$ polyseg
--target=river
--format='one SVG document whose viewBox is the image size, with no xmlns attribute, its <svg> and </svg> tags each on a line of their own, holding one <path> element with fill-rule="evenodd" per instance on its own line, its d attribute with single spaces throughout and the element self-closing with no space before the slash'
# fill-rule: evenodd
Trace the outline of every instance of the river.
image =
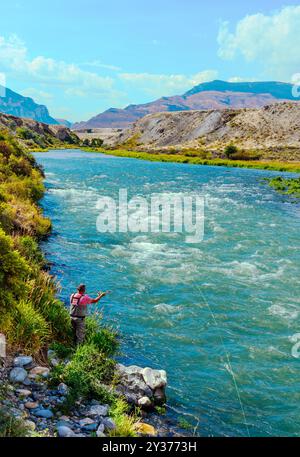
<svg viewBox="0 0 300 457">
<path fill-rule="evenodd" d="M 52 271 L 61 283 L 61 297 L 67 304 L 69 295 L 80 281 L 86 283 L 90 293 L 94 294 L 100 289 L 111 289 L 113 293 L 103 300 L 104 320 L 120 329 L 122 340 L 122 353 L 119 359 L 126 363 L 167 369 L 168 377 L 168 416 L 182 417 L 192 425 L 200 436 L 293 436 L 300 434 L 300 361 L 295 344 L 300 336 L 300 274 L 300 205 L 272 190 L 262 178 L 281 174 L 259 170 L 151 162 L 69 150 L 34 154 L 45 170 L 47 191 L 42 201 L 45 213 L 53 221 L 53 234 L 42 244 L 47 258 L 53 264 Z M 182 233 L 101 233 L 96 230 L 96 221 L 99 211 L 96 206 L 98 198 L 103 195 L 117 198 L 119 188 L 127 188 L 129 196 L 146 196 L 159 191 L 166 193 L 195 193 L 205 197 L 205 233 L 202 242 L 188 244 Z"/>
</svg>

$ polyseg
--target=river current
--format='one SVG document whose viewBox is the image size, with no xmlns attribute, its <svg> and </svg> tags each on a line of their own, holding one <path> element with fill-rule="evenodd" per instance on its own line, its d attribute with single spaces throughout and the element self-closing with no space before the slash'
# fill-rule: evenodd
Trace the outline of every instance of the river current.
<svg viewBox="0 0 300 457">
<path fill-rule="evenodd" d="M 199 436 L 294 436 L 300 434 L 300 361 L 296 344 L 300 339 L 300 205 L 291 198 L 280 195 L 268 186 L 263 178 L 281 174 L 258 170 L 151 162 L 69 150 L 34 154 L 45 170 L 47 191 L 42 201 L 45 214 L 52 219 L 53 233 L 42 246 L 62 287 L 60 295 L 67 305 L 68 297 L 78 283 L 85 282 L 91 296 L 101 289 L 111 289 L 112 293 L 101 302 L 105 320 L 119 329 L 122 339 L 120 360 L 125 363 L 166 369 L 168 376 L 168 415 L 183 418 L 192 425 Z M 120 188 L 127 189 L 129 196 L 149 197 L 153 193 L 197 194 L 205 197 L 204 239 L 199 243 L 187 244 L 184 233 L 99 233 L 96 228 L 98 198 L 104 195 L 117 199 Z"/>
</svg>

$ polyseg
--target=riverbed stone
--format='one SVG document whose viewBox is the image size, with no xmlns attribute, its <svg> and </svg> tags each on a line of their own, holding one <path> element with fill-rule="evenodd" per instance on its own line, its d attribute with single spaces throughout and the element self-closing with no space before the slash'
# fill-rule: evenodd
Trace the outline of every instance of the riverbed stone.
<svg viewBox="0 0 300 457">
<path fill-rule="evenodd" d="M 166 401 L 166 396 L 164 388 L 159 388 L 155 390 L 153 395 L 154 399 L 154 403 L 157 405 L 161 405 L 165 403 Z"/>
<path fill-rule="evenodd" d="M 26 402 L 25 404 L 25 408 L 30 409 L 37 409 L 39 407 L 39 403 L 37 402 Z"/>
<path fill-rule="evenodd" d="M 46 378 L 49 376 L 49 372 L 50 372 L 49 368 L 40 366 L 37 366 L 30 370 L 29 374 L 29 378 L 32 379 L 34 379 L 39 376 Z"/>
<path fill-rule="evenodd" d="M 13 363 L 15 367 L 23 367 L 23 366 L 31 364 L 33 362 L 33 358 L 30 356 L 19 356 L 14 358 L 14 362 Z"/>
<path fill-rule="evenodd" d="M 15 367 L 10 371 L 9 378 L 11 382 L 16 383 L 21 383 L 25 380 L 27 376 L 27 372 L 24 368 L 20 367 Z"/>
<path fill-rule="evenodd" d="M 104 430 L 104 424 L 102 423 L 100 423 L 97 429 L 96 434 L 99 438 L 99 436 L 103 436 Z"/>
<path fill-rule="evenodd" d="M 48 409 L 40 408 L 41 409 L 34 410 L 33 413 L 35 416 L 43 418 L 48 419 L 53 417 L 53 413 L 52 411 Z"/>
<path fill-rule="evenodd" d="M 96 431 L 98 426 L 98 424 L 99 423 L 95 422 L 87 425 L 81 428 L 85 431 Z"/>
<path fill-rule="evenodd" d="M 160 388 L 165 387 L 167 383 L 167 375 L 165 370 L 157 370 L 147 367 L 142 370 L 142 375 L 145 383 L 153 390 Z"/>
<path fill-rule="evenodd" d="M 84 426 L 89 425 L 95 423 L 95 421 L 90 418 L 86 417 L 88 418 L 86 418 L 79 420 L 79 423 L 80 427 L 86 427 Z"/>
<path fill-rule="evenodd" d="M 60 395 L 67 395 L 69 391 L 68 386 L 66 384 L 62 383 L 61 382 L 58 386 L 57 390 Z"/>
<path fill-rule="evenodd" d="M 65 427 L 63 426 L 70 427 L 72 425 L 71 421 L 61 420 L 61 419 L 57 422 L 56 426 L 57 428 L 60 427 Z"/>
<path fill-rule="evenodd" d="M 72 429 L 67 426 L 58 426 L 57 428 L 57 432 L 59 437 L 71 437 L 75 436 L 75 434 Z"/>
<path fill-rule="evenodd" d="M 138 404 L 141 408 L 145 408 L 146 409 L 152 406 L 152 402 L 149 397 L 145 396 L 138 399 Z"/>
<path fill-rule="evenodd" d="M 149 424 L 140 422 L 135 424 L 134 423 L 134 427 L 137 432 L 142 435 L 151 436 L 156 436 L 157 434 L 157 432 L 153 426 Z"/>
<path fill-rule="evenodd" d="M 116 425 L 112 418 L 108 418 L 110 417 L 106 417 L 102 420 L 101 424 L 105 428 L 102 430 L 111 431 L 116 429 Z"/>
<path fill-rule="evenodd" d="M 144 368 L 134 365 L 126 366 L 122 364 L 118 363 L 116 367 L 120 374 L 131 375 L 137 375 L 142 373 L 143 369 Z"/>
<path fill-rule="evenodd" d="M 32 392 L 30 390 L 26 389 L 18 389 L 17 388 L 16 393 L 19 397 L 24 398 L 31 396 Z"/>
<path fill-rule="evenodd" d="M 108 412 L 108 405 L 92 405 L 87 411 L 85 414 L 87 416 L 96 417 L 107 416 Z"/>
</svg>

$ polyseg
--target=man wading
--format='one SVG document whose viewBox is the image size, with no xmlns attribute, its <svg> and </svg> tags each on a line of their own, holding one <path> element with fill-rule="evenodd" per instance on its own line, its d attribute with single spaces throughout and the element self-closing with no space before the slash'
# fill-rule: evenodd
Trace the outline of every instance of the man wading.
<svg viewBox="0 0 300 457">
<path fill-rule="evenodd" d="M 86 294 L 85 295 L 86 288 L 84 284 L 80 284 L 77 288 L 78 292 L 71 295 L 70 298 L 70 314 L 72 326 L 74 334 L 74 340 L 77 345 L 83 343 L 85 336 L 85 318 L 87 314 L 87 305 L 97 303 L 101 298 L 105 296 L 107 292 L 99 292 L 97 298 L 93 299 Z"/>
</svg>

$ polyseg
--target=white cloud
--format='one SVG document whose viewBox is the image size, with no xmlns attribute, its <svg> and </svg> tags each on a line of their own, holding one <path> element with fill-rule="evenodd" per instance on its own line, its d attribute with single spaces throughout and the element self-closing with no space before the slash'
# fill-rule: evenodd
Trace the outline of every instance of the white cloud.
<svg viewBox="0 0 300 457">
<path fill-rule="evenodd" d="M 90 67 L 107 69 L 113 71 L 119 71 L 123 70 L 119 67 L 114 65 L 106 64 L 98 60 L 94 60 L 89 62 L 84 62 L 80 63 L 80 66 L 85 66 Z"/>
<path fill-rule="evenodd" d="M 228 79 L 228 82 L 252 82 L 259 81 L 255 78 L 245 78 L 237 76 L 233 76 Z"/>
<path fill-rule="evenodd" d="M 38 98 L 41 100 L 48 101 L 52 99 L 53 99 L 53 94 L 49 93 L 45 91 L 34 88 L 28 88 L 21 91 L 21 92 L 23 96 L 34 98 Z"/>
<path fill-rule="evenodd" d="M 25 45 L 15 34 L 8 38 L 0 37 L 0 66 L 3 71 L 12 72 L 15 78 L 17 76 L 24 78 L 28 78 L 32 81 L 40 83 L 59 86 L 76 88 L 80 89 L 82 93 L 102 94 L 106 91 L 112 89 L 113 83 L 113 79 L 109 77 L 104 77 L 92 72 L 82 70 L 78 65 L 56 60 L 42 56 L 38 56 L 32 59 L 29 58 L 27 49 Z"/>
<path fill-rule="evenodd" d="M 266 74 L 273 75 L 277 78 L 287 80 L 291 80 L 292 74 L 300 70 L 299 50 L 300 44 L 300 6 L 289 6 L 269 15 L 260 14 L 249 15 L 240 20 L 236 25 L 234 31 L 230 32 L 228 22 L 223 22 L 220 28 L 218 37 L 219 49 L 219 57 L 230 61 L 241 54 L 247 62 L 254 62 L 261 64 Z"/>
<path fill-rule="evenodd" d="M 140 73 L 122 73 L 118 76 L 126 83 L 133 84 L 147 93 L 153 96 L 174 95 L 192 88 L 194 86 L 203 82 L 209 81 L 217 77 L 217 72 L 213 70 L 206 70 L 190 76 L 179 74 L 172 75 L 162 74 Z"/>
</svg>

